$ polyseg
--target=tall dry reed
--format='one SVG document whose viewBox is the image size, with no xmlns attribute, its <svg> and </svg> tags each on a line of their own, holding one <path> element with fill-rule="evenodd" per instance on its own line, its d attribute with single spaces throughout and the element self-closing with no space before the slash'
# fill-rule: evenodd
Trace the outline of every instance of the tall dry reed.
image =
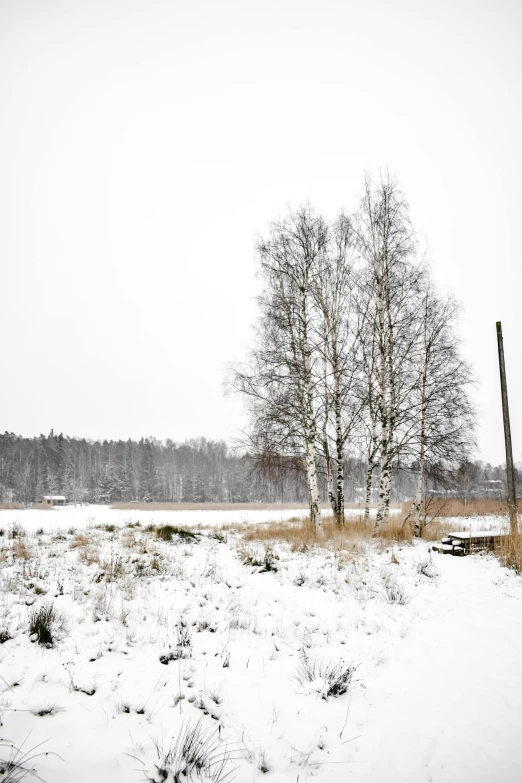
<svg viewBox="0 0 522 783">
<path fill-rule="evenodd" d="M 323 518 L 324 538 L 318 539 L 309 518 L 281 521 L 244 526 L 228 526 L 227 529 L 239 533 L 244 541 L 281 542 L 288 543 L 293 550 L 305 549 L 314 545 L 325 546 L 336 549 L 353 548 L 354 544 L 374 538 L 374 521 L 365 522 L 362 516 L 347 518 L 344 526 L 339 526 L 333 517 Z M 386 542 L 412 542 L 413 532 L 410 524 L 400 514 L 390 518 L 380 529 L 376 538 Z M 450 526 L 441 522 L 434 522 L 427 525 L 421 537 L 426 540 L 437 540 L 450 531 Z"/>
</svg>

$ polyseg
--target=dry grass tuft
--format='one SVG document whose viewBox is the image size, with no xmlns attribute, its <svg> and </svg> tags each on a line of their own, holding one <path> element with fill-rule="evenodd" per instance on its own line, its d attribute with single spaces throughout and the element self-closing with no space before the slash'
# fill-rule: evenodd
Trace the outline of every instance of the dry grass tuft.
<svg viewBox="0 0 522 783">
<path fill-rule="evenodd" d="M 489 516 L 493 515 L 502 516 L 508 516 L 508 509 L 506 501 L 498 498 L 479 498 L 471 500 L 467 502 L 462 498 L 430 498 L 423 503 L 422 514 L 431 517 L 456 517 Z M 402 504 L 402 512 L 405 514 L 409 512 L 411 508 L 411 502 Z"/>
<path fill-rule="evenodd" d="M 354 543 L 362 538 L 370 538 L 374 526 L 367 526 L 361 518 L 350 518 L 344 527 L 339 527 L 333 517 L 323 518 L 324 540 L 318 540 L 309 518 L 295 518 L 290 520 L 250 525 L 246 528 L 239 528 L 238 531 L 245 541 L 253 541 L 270 542 L 275 541 L 288 543 L 293 551 L 305 551 L 316 544 L 329 546 L 338 549 L 352 548 Z"/>
<path fill-rule="evenodd" d="M 121 539 L 123 548 L 133 549 L 136 543 L 136 537 L 134 533 L 129 531 L 123 533 Z"/>
<path fill-rule="evenodd" d="M 30 560 L 31 556 L 31 552 L 23 538 L 16 538 L 12 550 L 13 556 L 20 559 L 26 560 Z"/>
<path fill-rule="evenodd" d="M 516 535 L 509 535 L 502 538 L 496 552 L 501 564 L 513 570 L 518 574 L 522 574 L 522 534 Z"/>
<path fill-rule="evenodd" d="M 83 534 L 77 534 L 71 543 L 70 546 L 71 549 L 80 548 L 88 546 L 90 542 L 90 538 Z"/>
<path fill-rule="evenodd" d="M 375 538 L 384 542 L 411 542 L 413 538 L 412 526 L 400 515 L 391 517 L 384 523 L 376 536 L 374 536 L 374 520 L 366 523 L 363 516 L 347 518 L 344 526 L 338 527 L 334 517 L 323 518 L 324 539 L 318 539 L 309 518 L 295 518 L 290 520 L 250 525 L 246 528 L 237 526 L 233 529 L 246 541 L 275 542 L 284 542 L 290 545 L 292 551 L 305 551 L 316 544 L 337 550 L 352 550 L 365 540 Z M 428 524 L 423 531 L 422 538 L 426 540 L 437 540 L 451 530 L 451 525 L 436 520 Z"/>
<path fill-rule="evenodd" d="M 421 539 L 429 541 L 438 541 L 449 533 L 455 530 L 455 526 L 452 524 L 435 518 L 434 520 L 425 525 L 422 531 Z"/>
<path fill-rule="evenodd" d="M 79 559 L 87 565 L 98 564 L 100 563 L 100 549 L 95 545 L 91 544 L 86 546 L 79 549 Z"/>
</svg>

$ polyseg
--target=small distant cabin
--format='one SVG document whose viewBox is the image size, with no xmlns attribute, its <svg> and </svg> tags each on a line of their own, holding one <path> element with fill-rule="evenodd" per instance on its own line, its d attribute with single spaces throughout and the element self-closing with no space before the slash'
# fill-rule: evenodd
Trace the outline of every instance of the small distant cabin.
<svg viewBox="0 0 522 783">
<path fill-rule="evenodd" d="M 66 501 L 65 496 L 57 495 L 47 495 L 43 496 L 42 503 L 43 505 L 60 506 L 64 506 Z"/>
</svg>

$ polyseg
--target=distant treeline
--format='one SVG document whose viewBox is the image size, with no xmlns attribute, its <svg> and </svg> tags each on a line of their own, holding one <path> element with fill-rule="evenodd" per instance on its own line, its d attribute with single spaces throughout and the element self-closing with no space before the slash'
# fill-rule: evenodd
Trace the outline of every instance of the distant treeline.
<svg viewBox="0 0 522 783">
<path fill-rule="evenodd" d="M 307 502 L 307 483 L 298 461 L 283 461 L 271 470 L 258 471 L 254 460 L 247 454 L 231 448 L 224 442 L 198 438 L 179 443 L 148 438 L 139 440 L 95 441 L 53 434 L 27 438 L 7 432 L 0 436 L 0 497 L 2 502 L 34 503 L 47 494 L 64 495 L 70 503 L 109 503 L 117 501 L 194 502 L 261 502 L 266 503 Z M 505 496 L 504 469 L 480 462 L 466 462 L 450 473 L 432 465 L 426 481 L 426 493 L 449 493 L 467 498 Z M 345 467 L 345 495 L 347 503 L 363 501 L 367 465 L 363 459 L 348 458 Z M 392 500 L 401 501 L 414 497 L 416 477 L 415 465 L 395 465 L 396 480 Z M 325 477 L 320 475 L 321 493 L 326 501 L 327 490 Z M 376 501 L 378 478 L 376 474 L 374 495 Z M 520 474 L 516 474 L 521 489 Z"/>
</svg>

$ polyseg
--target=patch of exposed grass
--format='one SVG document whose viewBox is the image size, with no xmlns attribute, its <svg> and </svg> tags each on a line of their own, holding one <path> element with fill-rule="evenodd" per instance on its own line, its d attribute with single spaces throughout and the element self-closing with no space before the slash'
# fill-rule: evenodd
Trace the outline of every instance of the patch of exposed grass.
<svg viewBox="0 0 522 783">
<path fill-rule="evenodd" d="M 176 536 L 180 539 L 193 541 L 197 541 L 197 537 L 196 534 L 189 530 L 175 526 L 166 524 L 156 528 L 156 534 L 159 539 L 166 541 L 172 541 L 174 536 Z"/>
<path fill-rule="evenodd" d="M 498 498 L 477 498 L 466 501 L 464 498 L 428 498 L 423 504 L 421 511 L 422 515 L 441 517 L 451 517 L 496 516 L 508 516 L 508 507 L 506 501 Z M 402 503 L 402 512 L 405 514 L 409 512 L 411 508 L 411 503 Z"/>
<path fill-rule="evenodd" d="M 33 609 L 29 617 L 29 625 L 28 630 L 31 637 L 36 637 L 34 640 L 39 644 L 46 647 L 50 647 L 54 646 L 57 632 L 64 630 L 65 622 L 63 615 L 56 611 L 53 604 Z"/>
<path fill-rule="evenodd" d="M 88 546 L 90 542 L 90 538 L 83 534 L 77 534 L 73 540 L 70 544 L 70 549 L 80 548 Z"/>
<path fill-rule="evenodd" d="M 281 542 L 288 543 L 293 551 L 304 551 L 316 545 L 323 546 L 337 550 L 354 550 L 365 540 L 374 538 L 388 542 L 411 542 L 413 537 L 411 526 L 404 522 L 404 517 L 393 515 L 383 524 L 375 537 L 374 532 L 374 521 L 365 522 L 364 516 L 348 517 L 343 527 L 338 525 L 334 517 L 323 517 L 324 538 L 318 538 L 309 518 L 296 518 L 289 520 L 251 525 L 245 528 L 237 526 L 236 530 L 244 541 Z M 435 525 L 426 527 L 425 538 L 439 538 L 440 526 Z"/>
<path fill-rule="evenodd" d="M 31 559 L 31 552 L 24 539 L 15 539 L 15 542 L 13 543 L 12 552 L 14 557 L 20 559 L 27 561 Z"/>
<path fill-rule="evenodd" d="M 204 779 L 216 783 L 223 782 L 230 779 L 230 763 L 234 756 L 220 738 L 220 730 L 202 729 L 201 720 L 193 727 L 183 726 L 167 752 L 160 747 L 159 742 L 155 742 L 159 764 L 154 765 L 156 771 L 151 781 L 158 783 L 169 780 L 176 781 L 187 781 Z"/>
<path fill-rule="evenodd" d="M 301 656 L 300 661 L 293 675 L 296 680 L 302 685 L 318 683 L 321 687 L 322 697 L 326 699 L 330 696 L 339 696 L 343 694 L 347 691 L 353 675 L 355 671 L 355 666 L 346 666 L 343 661 L 327 663 L 304 652 Z"/>
<path fill-rule="evenodd" d="M 0 644 L 4 644 L 4 643 L 12 638 L 10 634 L 6 629 L 2 629 L 1 631 L 0 629 Z"/>
<path fill-rule="evenodd" d="M 508 535 L 502 538 L 498 547 L 496 550 L 496 554 L 502 565 L 515 571 L 517 574 L 522 575 L 522 534 Z"/>
</svg>

